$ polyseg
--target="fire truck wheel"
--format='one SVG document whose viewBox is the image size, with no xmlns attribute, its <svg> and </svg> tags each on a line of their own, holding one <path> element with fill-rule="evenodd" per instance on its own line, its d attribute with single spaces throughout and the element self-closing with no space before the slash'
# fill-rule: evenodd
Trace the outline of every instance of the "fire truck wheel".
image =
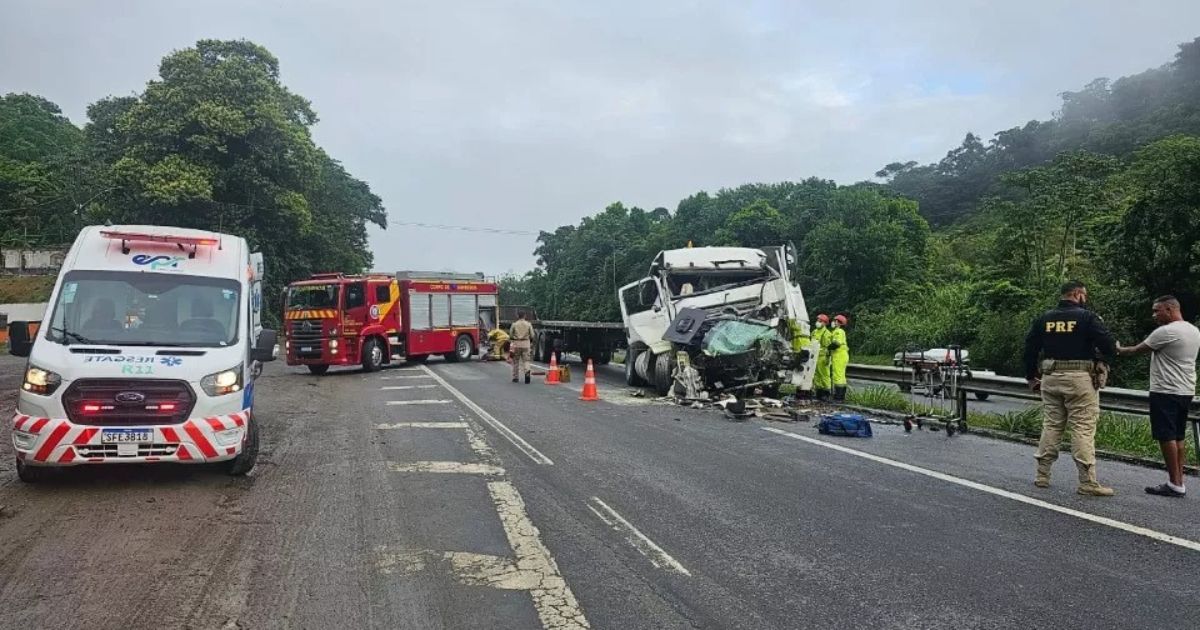
<svg viewBox="0 0 1200 630">
<path fill-rule="evenodd" d="M 257 459 L 259 447 L 259 433 L 257 423 L 252 414 L 248 414 L 246 427 L 247 433 L 242 451 L 238 456 L 231 460 L 225 462 L 226 472 L 232 476 L 242 476 L 247 474 L 255 465 Z"/>
<path fill-rule="evenodd" d="M 362 361 L 362 367 L 364 372 L 374 372 L 382 368 L 384 360 L 384 352 L 382 344 L 376 338 L 371 338 L 366 341 L 363 348 Z"/>
<path fill-rule="evenodd" d="M 670 352 L 653 356 L 654 364 L 654 370 L 653 372 L 654 380 L 653 384 L 656 392 L 659 396 L 664 396 L 669 395 L 673 381 L 671 358 Z"/>
<path fill-rule="evenodd" d="M 307 365 L 308 370 L 314 375 L 323 375 L 327 373 L 329 369 L 328 365 L 311 365 Z"/>
<path fill-rule="evenodd" d="M 26 465 L 24 462 L 18 459 L 16 462 L 16 471 L 21 482 L 28 483 L 36 483 L 45 479 L 48 472 L 46 468 Z"/>
<path fill-rule="evenodd" d="M 457 337 L 455 344 L 455 351 L 445 355 L 446 360 L 450 362 L 469 361 L 474 353 L 474 349 L 470 335 L 462 334 Z"/>
</svg>

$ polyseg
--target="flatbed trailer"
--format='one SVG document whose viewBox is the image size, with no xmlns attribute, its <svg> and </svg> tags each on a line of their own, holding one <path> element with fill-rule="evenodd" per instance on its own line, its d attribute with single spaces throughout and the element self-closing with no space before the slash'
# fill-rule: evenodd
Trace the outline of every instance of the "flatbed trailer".
<svg viewBox="0 0 1200 630">
<path fill-rule="evenodd" d="M 608 364 L 612 359 L 614 351 L 624 347 L 626 339 L 625 328 L 621 322 L 601 322 L 566 320 L 543 320 L 537 318 L 534 309 L 526 307 L 500 306 L 499 326 L 507 332 L 515 319 L 517 311 L 525 312 L 534 329 L 533 350 L 533 360 L 547 363 L 553 353 L 560 363 L 564 353 L 578 353 L 583 361 L 591 359 L 598 365 Z"/>
</svg>

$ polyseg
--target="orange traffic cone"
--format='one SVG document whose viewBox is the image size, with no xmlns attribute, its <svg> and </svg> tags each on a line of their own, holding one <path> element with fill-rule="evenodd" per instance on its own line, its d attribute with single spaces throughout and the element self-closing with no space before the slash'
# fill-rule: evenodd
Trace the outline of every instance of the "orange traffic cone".
<svg viewBox="0 0 1200 630">
<path fill-rule="evenodd" d="M 593 363 L 589 358 L 586 369 L 584 383 L 580 400 L 585 401 L 595 401 L 600 400 L 598 394 Z"/>
<path fill-rule="evenodd" d="M 550 365 L 546 375 L 545 382 L 548 385 L 553 385 L 560 384 L 559 370 L 556 359 L 556 353 L 551 352 Z"/>
</svg>

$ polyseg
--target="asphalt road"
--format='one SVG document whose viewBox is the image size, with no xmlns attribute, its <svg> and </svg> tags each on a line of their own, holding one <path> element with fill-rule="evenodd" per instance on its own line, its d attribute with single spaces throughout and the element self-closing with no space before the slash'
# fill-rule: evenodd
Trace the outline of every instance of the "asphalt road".
<svg viewBox="0 0 1200 630">
<path fill-rule="evenodd" d="M 807 423 L 732 422 L 712 411 L 687 409 L 627 395 L 615 365 L 600 371 L 601 402 L 579 402 L 582 372 L 563 386 L 511 384 L 503 363 L 431 364 L 368 375 L 349 372 L 320 377 L 273 365 L 257 389 L 264 448 L 259 467 L 246 479 L 233 479 L 200 467 L 80 467 L 36 487 L 22 485 L 5 462 L 0 482 L 0 628 L 252 628 L 1096 628 L 1191 627 L 1200 619 L 1200 499 L 1160 500 L 1140 492 L 1162 473 L 1103 461 L 1100 474 L 1120 492 L 1108 501 L 1076 496 L 1069 457 L 1059 462 L 1052 489 L 1033 489 L 1031 449 L 1022 445 L 879 426 L 872 440 L 824 439 Z"/>
</svg>

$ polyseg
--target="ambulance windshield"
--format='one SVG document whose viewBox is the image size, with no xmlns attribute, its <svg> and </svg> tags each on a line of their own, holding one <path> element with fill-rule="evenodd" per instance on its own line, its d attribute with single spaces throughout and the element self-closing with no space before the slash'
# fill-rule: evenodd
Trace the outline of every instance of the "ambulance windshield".
<svg viewBox="0 0 1200 630">
<path fill-rule="evenodd" d="M 85 271 L 76 271 L 66 274 L 45 339 L 66 345 L 85 344 L 128 346 L 154 346 L 221 347 L 232 345 L 237 341 L 239 325 L 240 286 L 236 280 L 150 273 Z"/>
</svg>

